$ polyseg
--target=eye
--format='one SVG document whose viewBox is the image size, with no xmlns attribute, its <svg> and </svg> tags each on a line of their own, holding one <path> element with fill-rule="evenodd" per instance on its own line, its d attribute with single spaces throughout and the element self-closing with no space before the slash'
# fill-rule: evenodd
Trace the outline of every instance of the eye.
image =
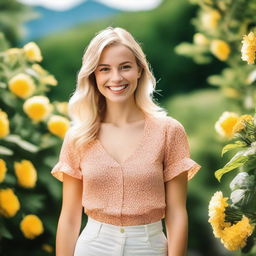
<svg viewBox="0 0 256 256">
<path fill-rule="evenodd" d="M 125 65 L 121 67 L 124 69 L 128 69 L 132 67 L 129 65 Z"/>
<path fill-rule="evenodd" d="M 98 71 L 106 71 L 110 68 L 105 67 L 103 68 L 102 68 Z"/>
</svg>

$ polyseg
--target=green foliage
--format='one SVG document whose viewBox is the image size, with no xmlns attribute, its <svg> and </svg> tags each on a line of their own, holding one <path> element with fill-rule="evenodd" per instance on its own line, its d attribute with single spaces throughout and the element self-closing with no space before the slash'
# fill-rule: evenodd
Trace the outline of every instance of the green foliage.
<svg viewBox="0 0 256 256">
<path fill-rule="evenodd" d="M 189 21 L 190 17 L 195 12 L 195 8 L 189 5 L 187 0 L 177 0 L 173 1 L 165 1 L 156 9 L 149 11 L 129 13 L 124 12 L 109 18 L 83 24 L 66 31 L 47 36 L 36 41 L 45 54 L 44 61 L 45 67 L 54 73 L 60 84 L 61 89 L 56 87 L 48 94 L 59 100 L 66 100 L 70 92 L 74 90 L 76 83 L 76 75 L 82 64 L 81 60 L 85 48 L 96 32 L 109 26 L 120 26 L 130 31 L 141 44 L 158 82 L 157 87 L 158 91 L 154 97 L 159 101 L 168 98 L 168 95 L 172 95 L 178 92 L 191 91 L 196 88 L 205 87 L 205 77 L 217 67 L 213 65 L 206 68 L 197 67 L 190 61 L 178 55 L 174 52 L 174 47 L 182 40 L 188 40 L 191 38 L 193 29 Z"/>
<path fill-rule="evenodd" d="M 0 52 L 0 76 L 1 84 L 0 91 L 1 95 L 0 102 L 0 143 L 1 165 L 4 161 L 7 170 L 6 175 L 2 164 L 0 170 L 1 177 L 0 184 L 0 191 L 1 195 L 0 206 L 0 214 L 2 215 L 0 221 L 0 254 L 9 256 L 16 255 L 38 255 L 42 256 L 51 254 L 43 249 L 43 245 L 47 244 L 53 250 L 55 238 L 57 210 L 54 218 L 54 214 L 49 209 L 48 205 L 53 205 L 60 200 L 60 186 L 55 183 L 49 171 L 57 160 L 59 148 L 62 136 L 49 129 L 50 117 L 54 115 L 66 117 L 66 113 L 61 111 L 58 107 L 58 102 L 53 102 L 49 112 L 44 116 L 36 120 L 26 112 L 25 103 L 35 95 L 49 99 L 42 94 L 50 90 L 50 86 L 56 86 L 55 82 L 52 76 L 37 63 L 27 55 L 25 48 L 5 49 L 9 45 L 4 37 L 0 43 L 4 50 Z M 35 238 L 31 240 L 27 238 L 20 228 L 20 224 L 23 218 L 30 214 L 36 215 L 42 222 L 44 229 L 42 234 L 38 234 Z M 28 87 L 23 87 L 23 96 L 11 89 L 10 85 L 13 78 L 21 74 L 26 76 L 18 79 L 18 87 L 27 84 Z M 7 200 L 2 200 L 5 189 L 10 189 L 18 200 L 19 205 L 9 196 Z M 22 165 L 19 170 L 21 174 L 18 174 L 17 163 L 21 164 L 24 159 L 31 165 Z M 13 205 L 17 205 L 17 210 L 12 216 L 10 213 Z M 40 113 L 34 106 L 33 113 L 40 116 Z M 30 94 L 25 94 L 27 89 L 30 88 Z M 35 90 L 31 85 L 31 81 L 33 81 Z M 7 216 L 2 212 L 8 212 Z M 26 80 L 28 76 L 31 80 Z"/>
<path fill-rule="evenodd" d="M 224 168 L 222 168 L 216 171 L 215 173 L 215 177 L 220 181 L 220 180 L 223 175 L 224 174 L 233 170 L 241 166 L 246 162 L 248 161 L 248 157 L 246 156 L 241 156 L 237 154 L 237 155 L 233 156 L 235 157 L 231 159 L 230 162 L 225 165 Z"/>
<path fill-rule="evenodd" d="M 227 97 L 228 107 L 231 108 L 231 103 L 235 106 L 238 113 L 251 114 L 255 111 L 256 96 L 255 83 L 255 67 L 243 63 L 241 59 L 246 60 L 250 63 L 254 60 L 255 50 L 251 41 L 251 45 L 246 40 L 246 35 L 252 31 L 256 31 L 255 25 L 256 17 L 255 15 L 256 7 L 255 1 L 240 0 L 236 1 L 225 0 L 221 1 L 215 0 L 192 0 L 190 2 L 199 6 L 197 14 L 192 20 L 196 30 L 192 43 L 183 42 L 175 48 L 177 53 L 192 58 L 197 64 L 205 64 L 212 61 L 209 55 L 214 56 L 228 66 L 223 69 L 219 74 L 208 77 L 208 83 L 218 87 L 223 94 Z M 236 141 L 225 146 L 222 150 L 221 155 L 235 148 L 238 152 L 223 167 L 215 172 L 215 177 L 220 181 L 223 175 L 238 168 L 241 171 L 251 173 L 254 186 L 234 190 L 231 194 L 231 198 L 234 203 L 225 211 L 226 219 L 235 220 L 231 223 L 239 222 L 243 213 L 249 218 L 251 223 L 255 223 L 255 216 L 250 214 L 256 211 L 255 201 L 256 197 L 255 182 L 256 172 L 255 165 L 256 161 L 255 154 L 255 142 L 256 138 L 255 133 L 255 121 L 252 123 L 244 121 L 245 126 L 238 131 L 234 131 L 235 123 L 233 118 L 228 117 L 224 120 L 225 115 L 222 115 L 218 122 L 219 131 L 222 137 L 225 133 L 228 138 L 230 130 L 235 133 L 234 137 Z M 254 232 L 247 240 L 247 245 L 243 248 L 239 245 L 243 254 L 254 250 L 256 233 Z M 223 235 L 220 238 L 226 248 L 230 249 L 225 242 L 226 237 Z M 235 178 L 240 182 L 242 177 L 238 174 Z M 241 231 L 240 238 L 247 239 Z M 241 50 L 241 40 L 244 45 Z M 238 243 L 235 237 L 233 243 Z M 240 118 L 237 123 L 241 121 Z M 224 220 L 219 219 L 220 222 Z M 225 230 L 221 232 L 224 234 Z"/>
<path fill-rule="evenodd" d="M 248 145 L 244 142 L 240 141 L 237 141 L 233 144 L 229 144 L 224 147 L 223 148 L 221 153 L 221 157 L 222 156 L 227 152 L 233 149 L 236 149 L 241 148 L 246 146 Z"/>
<path fill-rule="evenodd" d="M 1 0 L 0 5 L 0 30 L 11 44 L 12 45 L 17 45 L 19 39 L 24 35 L 26 31 L 25 31 L 23 26 L 24 22 L 25 22 L 38 17 L 38 13 L 34 12 L 31 7 L 23 4 L 15 0 Z M 0 45 L 0 51 L 2 51 L 2 45 Z"/>
</svg>

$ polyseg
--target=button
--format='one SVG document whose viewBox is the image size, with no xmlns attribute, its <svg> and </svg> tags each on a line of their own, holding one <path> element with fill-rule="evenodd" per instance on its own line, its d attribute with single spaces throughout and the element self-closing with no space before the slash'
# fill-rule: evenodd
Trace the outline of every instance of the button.
<svg viewBox="0 0 256 256">
<path fill-rule="evenodd" d="M 124 231 L 124 228 L 120 228 L 120 232 L 123 233 L 124 233 L 125 229 Z"/>
</svg>

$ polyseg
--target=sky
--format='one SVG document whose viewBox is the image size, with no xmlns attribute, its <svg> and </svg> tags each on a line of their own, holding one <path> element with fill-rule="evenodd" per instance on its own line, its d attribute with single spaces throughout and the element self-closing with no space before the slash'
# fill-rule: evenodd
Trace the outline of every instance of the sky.
<svg viewBox="0 0 256 256">
<path fill-rule="evenodd" d="M 114 8 L 127 11 L 131 11 L 148 10 L 153 9 L 159 5 L 162 1 L 163 0 L 93 0 L 99 2 L 100 2 L 104 4 L 113 8 Z M 21 2 L 25 4 L 42 6 L 49 9 L 57 11 L 64 11 L 74 7 L 87 0 L 19 0 L 17 1 Z"/>
</svg>

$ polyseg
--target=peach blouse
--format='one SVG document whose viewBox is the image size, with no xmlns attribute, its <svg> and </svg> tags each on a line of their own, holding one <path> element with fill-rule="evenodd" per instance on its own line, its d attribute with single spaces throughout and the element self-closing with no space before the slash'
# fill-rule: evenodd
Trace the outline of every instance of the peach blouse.
<svg viewBox="0 0 256 256">
<path fill-rule="evenodd" d="M 170 116 L 162 117 L 145 116 L 143 136 L 139 144 L 129 156 L 122 163 L 118 163 L 103 147 L 98 139 L 88 144 L 81 152 L 77 152 L 71 145 L 69 140 L 70 134 L 66 132 L 60 153 L 59 160 L 51 171 L 52 175 L 63 182 L 63 173 L 67 174 L 83 181 L 83 187 L 82 204 L 87 215 L 99 221 L 120 226 L 148 224 L 160 220 L 165 217 L 165 210 L 166 206 L 165 197 L 165 188 L 164 183 L 169 181 L 181 173 L 187 171 L 188 173 L 188 180 L 192 178 L 201 167 L 201 166 L 191 159 L 188 140 L 184 128 L 180 122 Z"/>
</svg>

